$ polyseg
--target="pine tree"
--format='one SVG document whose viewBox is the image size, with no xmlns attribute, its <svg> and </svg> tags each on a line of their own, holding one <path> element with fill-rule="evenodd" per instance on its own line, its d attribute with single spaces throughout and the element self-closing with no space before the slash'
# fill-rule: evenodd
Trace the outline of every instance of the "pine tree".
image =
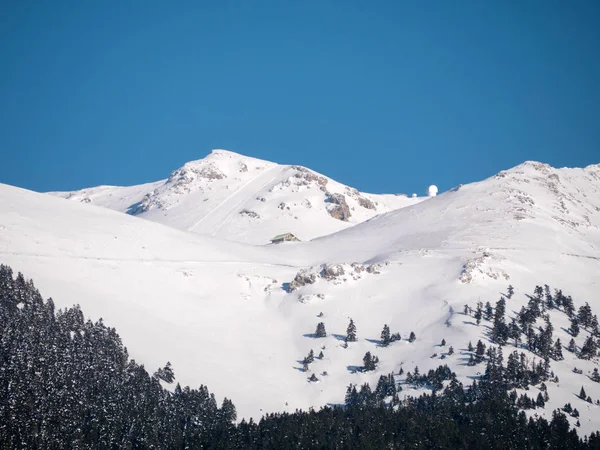
<svg viewBox="0 0 600 450">
<path fill-rule="evenodd" d="M 558 337 L 553 346 L 553 351 L 552 351 L 554 359 L 556 360 L 560 360 L 564 359 L 562 351 L 562 345 L 560 339 Z"/>
<path fill-rule="evenodd" d="M 550 287 L 546 284 L 545 286 L 544 284 L 544 292 L 546 305 L 547 309 L 553 309 L 555 305 L 554 300 L 550 291 Z"/>
<path fill-rule="evenodd" d="M 363 370 L 366 371 L 370 371 L 375 370 L 379 360 L 376 356 L 372 355 L 369 351 L 367 351 L 363 358 Z"/>
<path fill-rule="evenodd" d="M 595 368 L 594 369 L 591 378 L 594 381 L 600 383 L 600 374 L 597 367 Z"/>
<path fill-rule="evenodd" d="M 585 341 L 583 346 L 579 354 L 579 358 L 584 359 L 588 359 L 588 360 L 596 356 L 596 344 L 593 337 L 592 336 L 588 336 Z"/>
<path fill-rule="evenodd" d="M 478 340 L 476 347 L 476 351 L 475 354 L 477 362 L 480 362 L 482 359 L 483 361 L 483 355 L 484 357 L 486 347 L 485 346 L 481 341 L 482 340 Z"/>
<path fill-rule="evenodd" d="M 386 346 L 390 344 L 391 340 L 390 331 L 389 326 L 385 323 L 382 331 L 381 334 L 381 344 L 382 346 Z"/>
<path fill-rule="evenodd" d="M 568 297 L 563 297 L 563 308 L 568 317 L 570 318 L 574 315 L 575 309 L 571 296 L 566 296 Z"/>
<path fill-rule="evenodd" d="M 478 301 L 474 317 L 476 320 L 477 325 L 479 326 L 483 317 L 482 304 L 483 303 L 479 302 Z"/>
<path fill-rule="evenodd" d="M 322 351 L 321 350 L 318 356 L 319 359 L 323 359 L 324 357 L 324 355 Z"/>
<path fill-rule="evenodd" d="M 306 366 L 314 362 L 314 353 L 312 349 L 311 349 L 306 357 L 304 358 L 303 363 Z"/>
<path fill-rule="evenodd" d="M 573 337 L 577 337 L 579 334 L 580 330 L 578 320 L 576 316 L 572 316 L 571 319 L 571 325 L 568 331 Z"/>
<path fill-rule="evenodd" d="M 172 384 L 175 379 L 175 375 L 170 362 L 167 362 L 165 366 L 163 368 L 159 368 L 154 374 L 155 378 L 163 381 L 170 384 L 171 382 Z"/>
<path fill-rule="evenodd" d="M 471 342 L 472 341 L 469 341 L 467 350 L 470 352 L 473 352 L 474 350 L 474 348 Z"/>
<path fill-rule="evenodd" d="M 587 397 L 587 395 L 585 391 L 583 386 L 582 386 L 579 396 L 579 398 L 585 400 Z"/>
<path fill-rule="evenodd" d="M 493 309 L 491 305 L 488 300 L 488 302 L 486 302 L 484 313 L 485 318 L 487 321 L 491 321 L 493 317 Z"/>
<path fill-rule="evenodd" d="M 450 346 L 448 351 L 448 355 L 453 355 L 454 353 L 454 351 L 453 346 Z"/>
<path fill-rule="evenodd" d="M 508 299 L 511 299 L 514 293 L 514 289 L 512 285 L 509 285 L 507 291 L 508 295 L 507 296 Z"/>
<path fill-rule="evenodd" d="M 220 417 L 227 423 L 234 423 L 237 418 L 237 414 L 236 409 L 232 401 L 225 397 L 223 400 L 220 412 Z"/>
<path fill-rule="evenodd" d="M 513 318 L 509 326 L 508 327 L 508 332 L 509 338 L 513 340 L 514 342 L 514 346 L 517 347 L 521 339 L 521 331 L 517 323 L 515 318 Z"/>
<path fill-rule="evenodd" d="M 543 408 L 545 405 L 545 403 L 544 398 L 542 393 L 540 392 L 537 397 L 536 402 L 536 406 L 539 407 Z"/>
<path fill-rule="evenodd" d="M 443 347 L 447 344 L 446 343 L 445 339 L 442 339 L 440 346 Z"/>
<path fill-rule="evenodd" d="M 592 311 L 590 306 L 586 301 L 585 305 L 580 307 L 578 311 L 577 318 L 579 322 L 583 327 L 588 328 L 590 327 L 592 320 L 593 316 Z"/>
<path fill-rule="evenodd" d="M 492 330 L 492 337 L 493 341 L 501 345 L 504 345 L 508 339 L 509 331 L 504 319 L 506 302 L 504 298 L 500 298 L 496 304 L 496 307 L 494 317 L 494 322 Z"/>
<path fill-rule="evenodd" d="M 413 342 L 416 340 L 416 336 L 414 332 L 412 330 L 411 333 L 410 333 L 408 341 L 412 343 Z"/>
<path fill-rule="evenodd" d="M 567 348 L 567 350 L 573 353 L 576 352 L 576 344 L 574 339 L 572 337 Z"/>
<path fill-rule="evenodd" d="M 323 322 L 319 322 L 316 328 L 315 335 L 318 338 L 326 337 L 327 335 L 325 328 L 325 326 Z"/>
<path fill-rule="evenodd" d="M 314 373 L 309 377 L 309 381 L 311 382 L 315 382 L 319 381 L 319 380 Z"/>
<path fill-rule="evenodd" d="M 352 319 L 351 318 L 348 326 L 347 329 L 346 341 L 349 342 L 355 342 L 357 339 L 356 331 L 356 327 Z"/>
</svg>

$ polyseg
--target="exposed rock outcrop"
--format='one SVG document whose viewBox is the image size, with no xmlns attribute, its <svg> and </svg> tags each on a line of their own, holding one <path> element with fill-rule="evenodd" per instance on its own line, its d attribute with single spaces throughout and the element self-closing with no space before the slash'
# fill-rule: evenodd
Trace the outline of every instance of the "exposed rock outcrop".
<svg viewBox="0 0 600 450">
<path fill-rule="evenodd" d="M 334 284 L 340 284 L 352 280 L 357 280 L 366 274 L 380 274 L 379 269 L 389 263 L 382 263 L 366 265 L 358 263 L 346 264 L 348 263 L 338 264 L 328 263 L 313 267 L 300 270 L 292 281 L 287 287 L 287 292 L 293 292 L 301 287 L 313 284 L 322 279 Z"/>
<path fill-rule="evenodd" d="M 351 217 L 351 213 L 349 207 L 343 194 L 335 193 L 330 193 L 329 191 L 325 191 L 326 197 L 326 202 L 328 202 L 327 209 L 331 217 L 343 221 L 347 221 Z"/>
</svg>

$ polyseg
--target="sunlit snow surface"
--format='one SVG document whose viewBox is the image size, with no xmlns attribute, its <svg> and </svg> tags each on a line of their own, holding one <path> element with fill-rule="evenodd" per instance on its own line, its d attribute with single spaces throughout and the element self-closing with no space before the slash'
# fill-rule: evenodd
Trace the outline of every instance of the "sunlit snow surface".
<svg viewBox="0 0 600 450">
<path fill-rule="evenodd" d="M 315 212 L 315 204 L 325 208 L 323 198 L 309 197 L 320 188 L 280 192 L 300 204 L 307 195 L 314 207 L 295 210 L 305 229 L 292 230 L 279 211 L 279 197 L 257 200 L 256 212 L 265 219 L 261 226 L 244 227 L 235 210 L 258 191 L 267 193 L 282 171 L 295 169 L 272 165 L 241 181 L 243 190 L 225 194 L 214 184 L 213 209 L 192 211 L 196 193 L 178 196 L 185 225 L 153 223 L 165 210 L 153 207 L 141 216 L 148 220 L 95 206 L 100 194 L 89 203 L 73 202 L 0 184 L 0 260 L 33 279 L 45 297 L 52 296 L 59 308 L 79 303 L 87 316 L 116 327 L 132 357 L 152 371 L 170 359 L 179 382 L 193 386 L 205 384 L 220 397 L 232 397 L 240 417 L 260 417 L 263 413 L 342 403 L 348 383 L 376 382 L 380 375 L 418 367 L 422 373 L 447 362 L 465 384 L 486 366 L 467 367 L 466 345 L 486 338 L 488 322 L 477 327 L 471 317 L 462 314 L 463 305 L 489 301 L 494 304 L 510 283 L 517 289 L 514 297 L 507 301 L 507 312 L 511 317 L 527 300 L 523 293 L 532 293 L 536 284 L 548 284 L 574 297 L 576 308 L 588 301 L 596 314 L 600 314 L 600 165 L 579 169 L 554 169 L 540 163 L 526 163 L 478 183 L 470 184 L 380 215 L 370 209 L 362 224 L 332 219 L 325 209 Z M 579 360 L 564 349 L 565 361 L 550 363 L 561 382 L 547 383 L 550 399 L 545 408 L 531 412 L 545 415 L 569 402 L 581 412 L 581 433 L 600 429 L 600 408 L 575 398 L 582 385 L 593 400 L 600 399 L 600 385 L 586 377 L 599 362 Z M 310 241 L 261 246 L 232 241 L 265 242 L 277 229 L 319 238 Z M 381 359 L 377 372 L 352 373 L 367 350 Z M 553 312 L 554 335 L 566 345 L 571 337 L 564 331 L 570 325 L 563 313 Z M 384 323 L 404 339 L 382 349 L 377 344 Z M 344 348 L 342 339 L 351 316 L 356 323 L 359 341 Z M 288 286 L 302 269 L 316 281 L 288 292 Z M 306 374 L 300 361 L 312 348 L 317 355 L 323 346 L 324 360 L 315 360 Z M 311 338 L 319 321 L 325 322 L 328 338 Z M 136 198 L 132 191 L 123 191 L 122 209 Z M 412 345 L 405 339 L 412 330 L 418 338 Z M 440 360 L 451 344 L 456 354 Z M 576 340 L 580 347 L 588 333 L 583 331 Z M 306 382 L 313 371 L 321 382 Z M 349 266 L 358 262 L 372 271 Z M 572 372 L 573 366 L 583 370 L 582 376 Z M 537 387 L 526 392 L 535 399 Z M 505 346 L 505 360 L 513 346 Z M 437 346 L 445 337 L 447 348 Z M 405 385 L 403 394 L 415 393 Z M 159 190 L 164 181 L 150 186 Z"/>
</svg>

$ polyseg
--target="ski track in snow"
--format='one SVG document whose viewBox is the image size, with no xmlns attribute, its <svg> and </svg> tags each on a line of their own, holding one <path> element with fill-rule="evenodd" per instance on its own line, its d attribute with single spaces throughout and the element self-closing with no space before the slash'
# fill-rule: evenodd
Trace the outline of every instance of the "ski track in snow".
<svg viewBox="0 0 600 450">
<path fill-rule="evenodd" d="M 217 205 L 203 217 L 188 229 L 188 231 L 214 235 L 218 229 L 222 226 L 224 221 L 232 214 L 237 213 L 240 206 L 254 195 L 258 191 L 276 179 L 277 175 L 271 176 L 271 174 L 282 171 L 282 166 L 274 166 L 266 169 L 243 184 L 234 192 Z M 250 195 L 244 195 L 248 190 L 252 191 Z M 210 219 L 207 226 L 205 223 L 206 219 Z M 241 199 L 233 202 L 238 196 Z M 257 184 L 257 188 L 251 188 Z M 263 181 L 268 178 L 268 181 Z M 221 212 L 222 208 L 225 211 Z"/>
</svg>

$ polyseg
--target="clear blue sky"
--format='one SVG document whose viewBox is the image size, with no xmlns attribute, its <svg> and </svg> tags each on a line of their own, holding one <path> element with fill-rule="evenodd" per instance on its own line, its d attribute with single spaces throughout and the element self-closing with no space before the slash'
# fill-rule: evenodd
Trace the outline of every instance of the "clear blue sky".
<svg viewBox="0 0 600 450">
<path fill-rule="evenodd" d="M 481 179 L 528 159 L 539 160 L 558 166 L 580 166 L 600 162 L 600 0 L 432 1 L 355 1 L 351 0 L 259 1 L 29 1 L 5 0 L 0 7 L 0 182 L 42 191 L 75 189 L 101 184 L 135 184 L 163 178 L 187 161 L 203 157 L 213 148 L 223 148 L 278 162 L 304 165 L 360 189 L 373 192 L 421 192 L 433 182 L 443 190 L 460 183 Z"/>
</svg>

